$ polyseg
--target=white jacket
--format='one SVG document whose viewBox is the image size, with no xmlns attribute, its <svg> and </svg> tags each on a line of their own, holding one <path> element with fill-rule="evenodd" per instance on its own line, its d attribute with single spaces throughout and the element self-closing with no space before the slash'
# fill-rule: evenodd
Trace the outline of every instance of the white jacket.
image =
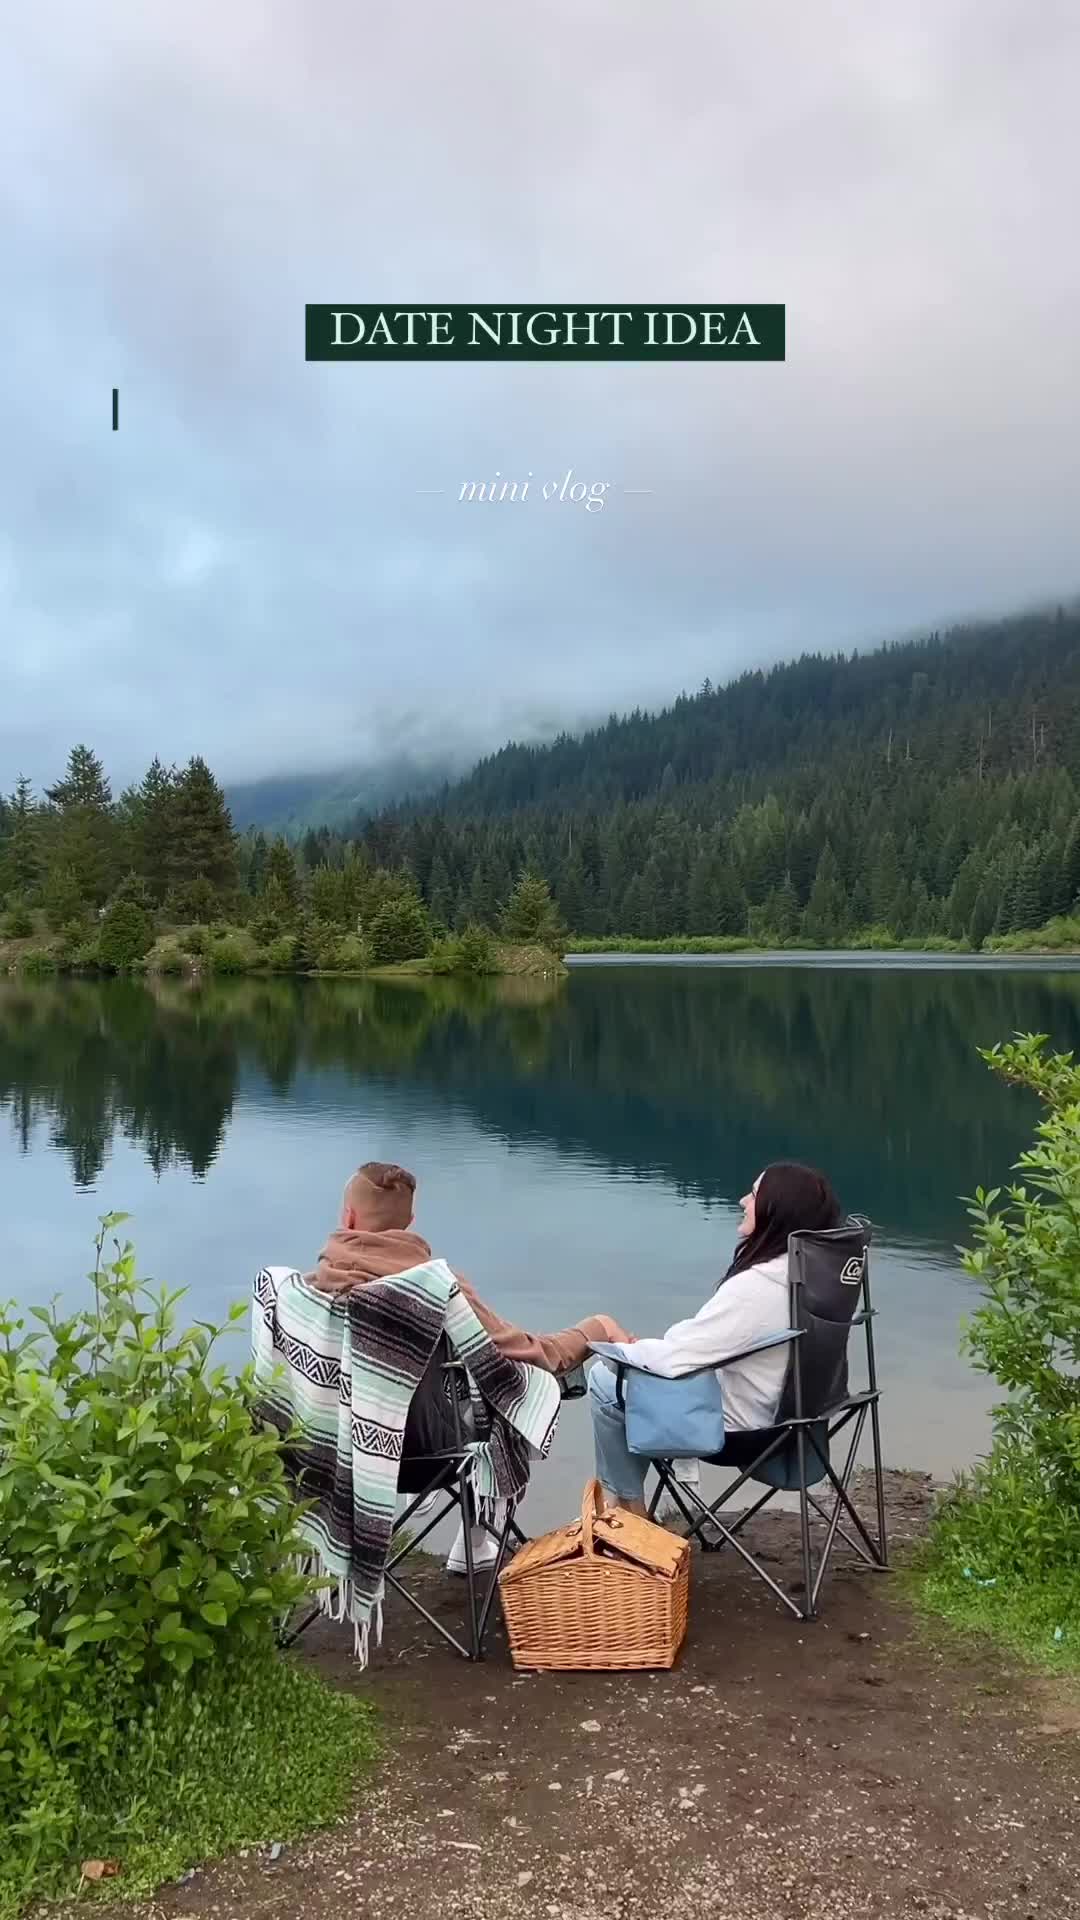
<svg viewBox="0 0 1080 1920">
<path fill-rule="evenodd" d="M 674 1324 L 662 1337 L 642 1339 L 620 1350 L 632 1363 L 662 1377 L 676 1378 L 722 1360 L 789 1326 L 788 1260 L 786 1255 L 748 1267 L 725 1280 L 694 1317 Z M 757 1429 L 771 1425 L 776 1416 L 791 1350 L 789 1342 L 717 1370 L 723 1394 L 725 1426 L 728 1430 Z"/>
</svg>

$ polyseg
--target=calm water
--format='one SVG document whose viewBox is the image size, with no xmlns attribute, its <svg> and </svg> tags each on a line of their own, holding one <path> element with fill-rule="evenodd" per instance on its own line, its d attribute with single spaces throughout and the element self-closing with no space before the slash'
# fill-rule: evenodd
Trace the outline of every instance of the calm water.
<svg viewBox="0 0 1080 1920">
<path fill-rule="evenodd" d="M 25 1302 L 82 1290 L 97 1215 L 112 1208 L 130 1211 L 143 1271 L 189 1289 L 192 1313 L 219 1314 L 262 1262 L 311 1263 L 334 1219 L 344 1176 L 364 1158 L 399 1158 L 420 1176 L 420 1229 L 502 1311 L 538 1328 L 562 1326 L 589 1309 L 610 1309 L 641 1334 L 698 1307 L 730 1255 L 739 1197 L 769 1158 L 810 1158 L 829 1171 L 846 1205 L 873 1217 L 887 1457 L 893 1463 L 949 1472 L 983 1447 L 990 1393 L 957 1356 L 958 1323 L 974 1297 L 953 1250 L 967 1224 L 959 1195 L 1002 1180 L 1033 1128 L 1033 1102 L 997 1084 L 974 1051 L 1021 1028 L 1045 1031 L 1059 1047 L 1080 1047 L 1080 970 L 724 964 L 580 967 L 566 984 L 242 981 L 210 985 L 0 981 L 0 1157 L 8 1292 Z M 534 1524 L 560 1518 L 579 1491 L 590 1455 L 584 1409 L 567 1408 L 552 1469 L 536 1484 L 529 1511 Z"/>
</svg>

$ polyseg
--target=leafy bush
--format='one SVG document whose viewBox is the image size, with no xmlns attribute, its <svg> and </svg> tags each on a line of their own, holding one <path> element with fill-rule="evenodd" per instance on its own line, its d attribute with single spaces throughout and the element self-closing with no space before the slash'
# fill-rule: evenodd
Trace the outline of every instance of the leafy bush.
<svg viewBox="0 0 1080 1920">
<path fill-rule="evenodd" d="M 279 935 L 271 941 L 266 950 L 265 963 L 272 972 L 290 972 L 296 969 L 300 944 L 298 935 L 286 933 Z"/>
<path fill-rule="evenodd" d="M 118 898 L 109 906 L 100 924 L 96 942 L 98 963 L 109 972 L 123 972 L 144 958 L 153 944 L 154 934 L 152 922 L 146 910 L 133 898 Z"/>
<path fill-rule="evenodd" d="M 12 1304 L 0 1309 L 0 1668 L 4 1677 L 6 1736 L 0 1752 L 0 1826 L 13 1857 L 38 1866 L 66 1858 L 87 1788 L 101 1766 L 116 1764 L 124 1738 L 161 1705 L 171 1679 L 222 1661 L 271 1657 L 274 1623 L 306 1590 L 295 1570 L 297 1511 L 283 1475 L 277 1436 L 252 1424 L 252 1379 L 209 1364 L 224 1328 L 202 1323 L 178 1332 L 176 1311 L 184 1293 L 152 1292 L 137 1281 L 130 1244 L 104 1262 L 105 1236 L 126 1217 L 112 1214 L 101 1221 L 91 1305 L 64 1315 L 56 1305 L 33 1310 L 43 1329 L 28 1335 Z M 230 1314 L 230 1323 L 247 1315 L 244 1303 Z"/>
<path fill-rule="evenodd" d="M 430 925 L 424 905 L 414 896 L 403 894 L 386 901 L 373 916 L 367 930 L 373 966 L 390 965 L 421 957 L 427 952 L 430 939 Z"/>
<path fill-rule="evenodd" d="M 999 1612 L 1044 1622 L 1048 1604 L 1058 1613 L 1054 1626 L 1071 1632 L 1080 1651 L 1080 1071 L 1071 1054 L 1047 1055 L 1045 1036 L 1028 1036 L 981 1053 L 992 1069 L 1008 1082 L 1035 1091 L 1045 1107 L 1034 1144 L 1016 1166 L 1023 1182 L 977 1194 L 969 1205 L 976 1245 L 963 1254 L 965 1270 L 981 1284 L 984 1302 L 965 1329 L 965 1346 L 976 1368 L 994 1377 L 1009 1395 L 995 1410 L 990 1455 L 945 1499 L 937 1520 L 929 1566 L 939 1597 L 950 1591 L 961 1604 L 981 1591 L 979 1581 L 995 1588 Z"/>
<path fill-rule="evenodd" d="M 498 960 L 495 940 L 487 929 L 474 925 L 466 928 L 460 935 L 447 937 L 433 944 L 430 955 L 432 971 L 442 975 L 489 975 L 497 970 Z"/>
<path fill-rule="evenodd" d="M 57 957 L 53 950 L 43 947 L 37 947 L 24 950 L 15 963 L 20 972 L 32 976 L 46 976 L 56 973 L 58 964 Z"/>
<path fill-rule="evenodd" d="M 176 936 L 167 936 L 157 942 L 148 957 L 147 964 L 152 971 L 163 974 L 174 975 L 183 973 L 186 969 L 187 961 L 185 952 Z"/>
<path fill-rule="evenodd" d="M 186 929 L 178 935 L 179 944 L 186 953 L 195 958 L 204 958 L 209 951 L 211 942 L 208 929 L 199 924 Z"/>
<path fill-rule="evenodd" d="M 246 930 L 227 930 L 215 935 L 209 957 L 210 966 L 215 973 L 236 974 L 249 972 L 259 964 L 261 957 L 257 944 Z"/>
<path fill-rule="evenodd" d="M 1041 928 L 987 938 L 984 944 L 987 950 L 998 952 L 1033 950 L 1045 950 L 1056 951 L 1080 948 L 1080 919 L 1071 915 L 1053 919 Z"/>
<path fill-rule="evenodd" d="M 5 937 L 12 939 L 23 939 L 31 937 L 34 932 L 34 921 L 29 909 L 23 901 L 12 901 L 5 916 L 3 929 Z"/>
<path fill-rule="evenodd" d="M 353 933 L 337 936 L 320 948 L 319 969 L 339 973 L 359 973 L 368 970 L 372 964 L 372 953 L 369 943 L 359 934 Z"/>
</svg>

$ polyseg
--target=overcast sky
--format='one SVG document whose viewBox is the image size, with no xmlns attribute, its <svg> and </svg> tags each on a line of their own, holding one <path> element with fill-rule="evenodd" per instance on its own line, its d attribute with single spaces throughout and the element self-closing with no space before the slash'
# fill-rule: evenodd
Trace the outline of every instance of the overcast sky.
<svg viewBox="0 0 1080 1920">
<path fill-rule="evenodd" d="M 204 754 L 225 779 L 361 762 L 394 748 L 478 750 L 525 732 L 668 696 L 807 647 L 851 646 L 1078 589 L 1080 254 L 1075 244 L 1080 13 L 1073 0 L 878 0 L 873 7 L 787 0 L 547 0 L 542 8 L 459 1 L 289 0 L 40 0 L 9 12 L 0 89 L 0 199 L 4 236 L 0 549 L 0 783 L 54 777 L 74 739 L 94 744 L 119 784 L 162 757 Z M 306 365 L 304 302 L 439 304 L 787 302 L 786 364 Z M 610 484 L 601 513 L 553 501 L 460 504 L 462 480 L 563 476 Z M 111 386 L 120 387 L 121 429 L 110 431 Z"/>
</svg>

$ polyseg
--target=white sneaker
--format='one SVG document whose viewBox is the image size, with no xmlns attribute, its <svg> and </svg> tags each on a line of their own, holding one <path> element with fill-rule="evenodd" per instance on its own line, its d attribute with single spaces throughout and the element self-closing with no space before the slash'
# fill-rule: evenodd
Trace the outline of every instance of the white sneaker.
<svg viewBox="0 0 1080 1920">
<path fill-rule="evenodd" d="M 471 1529 L 471 1546 L 474 1570 L 480 1571 L 492 1567 L 498 1558 L 499 1550 L 499 1539 L 485 1527 L 474 1525 Z M 465 1549 L 464 1526 L 462 1522 L 447 1557 L 446 1570 L 450 1573 L 464 1576 L 467 1572 Z M 499 1535 L 505 1522 L 505 1503 L 499 1501 L 493 1523 Z"/>
<path fill-rule="evenodd" d="M 700 1484 L 700 1461 L 695 1460 L 683 1460 L 674 1462 L 674 1472 L 676 1480 L 687 1486 L 697 1488 Z"/>
</svg>

